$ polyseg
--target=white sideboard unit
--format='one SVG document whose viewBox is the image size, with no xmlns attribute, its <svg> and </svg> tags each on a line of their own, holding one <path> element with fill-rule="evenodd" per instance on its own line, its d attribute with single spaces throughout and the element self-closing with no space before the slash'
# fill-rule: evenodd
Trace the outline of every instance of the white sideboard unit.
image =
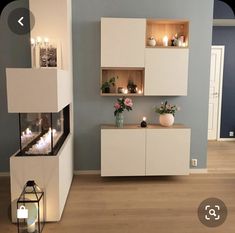
<svg viewBox="0 0 235 233">
<path fill-rule="evenodd" d="M 125 125 L 124 128 L 117 128 L 111 125 L 101 125 L 101 176 L 105 177 L 108 176 L 146 176 L 189 175 L 190 151 L 190 144 L 191 130 L 183 125 L 175 125 L 171 127 L 163 127 L 159 125 L 150 125 L 146 128 L 142 128 L 137 125 Z"/>
</svg>

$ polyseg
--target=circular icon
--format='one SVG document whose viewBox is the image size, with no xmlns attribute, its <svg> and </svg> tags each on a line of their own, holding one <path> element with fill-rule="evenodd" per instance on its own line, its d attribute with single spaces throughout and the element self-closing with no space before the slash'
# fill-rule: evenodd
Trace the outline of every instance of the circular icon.
<svg viewBox="0 0 235 233">
<path fill-rule="evenodd" d="M 12 32 L 13 32 L 19 35 L 23 35 L 29 33 L 34 26 L 35 23 L 35 19 L 33 15 L 28 9 L 24 8 L 16 8 L 9 14 L 8 19 L 8 25 Z"/>
<path fill-rule="evenodd" d="M 198 209 L 198 216 L 201 223 L 208 227 L 217 227 L 223 224 L 225 221 L 227 217 L 227 212 L 228 214 L 227 208 L 223 201 L 217 198 L 208 198 L 201 203 Z"/>
</svg>

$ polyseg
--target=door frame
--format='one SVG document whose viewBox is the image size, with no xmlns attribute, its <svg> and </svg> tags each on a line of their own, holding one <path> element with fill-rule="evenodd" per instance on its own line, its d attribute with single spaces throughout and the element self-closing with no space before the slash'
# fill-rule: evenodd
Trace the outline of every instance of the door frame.
<svg viewBox="0 0 235 233">
<path fill-rule="evenodd" d="M 222 99 L 223 83 L 224 65 L 224 61 L 225 47 L 224 45 L 220 45 L 218 46 L 212 46 L 211 48 L 211 52 L 214 49 L 220 49 L 222 57 L 221 58 L 221 62 L 220 66 L 221 68 L 220 70 L 219 85 L 218 109 L 217 115 L 218 113 L 217 127 L 217 131 L 216 140 L 219 141 L 224 140 L 220 137 L 221 121 L 222 103 Z"/>
</svg>

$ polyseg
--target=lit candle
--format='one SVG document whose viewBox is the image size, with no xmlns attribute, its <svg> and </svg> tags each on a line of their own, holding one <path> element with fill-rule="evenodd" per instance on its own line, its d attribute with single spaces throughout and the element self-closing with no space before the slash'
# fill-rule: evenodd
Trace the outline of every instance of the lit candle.
<svg viewBox="0 0 235 233">
<path fill-rule="evenodd" d="M 35 46 L 36 42 L 34 38 L 31 38 L 31 45 L 34 46 Z"/>
<path fill-rule="evenodd" d="M 49 38 L 45 37 L 47 38 L 44 38 L 44 43 L 49 43 Z"/>
<path fill-rule="evenodd" d="M 36 38 L 37 44 L 41 44 L 42 40 L 43 39 L 39 36 Z"/>
<path fill-rule="evenodd" d="M 163 46 L 168 46 L 168 38 L 169 37 L 165 36 L 163 38 Z"/>
<path fill-rule="evenodd" d="M 26 130 L 26 135 L 31 135 L 32 133 L 30 129 L 28 127 Z"/>
<path fill-rule="evenodd" d="M 147 121 L 146 123 L 147 118 L 145 117 L 143 117 L 143 121 L 141 122 L 141 126 L 142 128 L 146 128 L 147 126 Z"/>
<path fill-rule="evenodd" d="M 36 229 L 35 225 L 35 222 L 31 223 L 27 221 L 27 229 L 28 233 L 32 233 L 35 232 L 35 227 Z"/>
<path fill-rule="evenodd" d="M 182 44 L 182 47 L 186 47 L 186 43 L 184 41 Z"/>
<path fill-rule="evenodd" d="M 124 91 L 124 94 L 128 94 L 128 90 L 126 88 Z"/>
<path fill-rule="evenodd" d="M 139 89 L 138 94 L 142 94 L 142 91 L 140 90 Z"/>
</svg>

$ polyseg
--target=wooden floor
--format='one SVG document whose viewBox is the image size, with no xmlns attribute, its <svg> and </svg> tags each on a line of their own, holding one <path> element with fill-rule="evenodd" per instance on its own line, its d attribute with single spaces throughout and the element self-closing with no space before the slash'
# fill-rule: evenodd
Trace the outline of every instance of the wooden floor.
<svg viewBox="0 0 235 233">
<path fill-rule="evenodd" d="M 61 222 L 57 223 L 47 223 L 43 232 L 48 233 L 56 232 L 61 233 L 235 233 L 235 142 L 210 142 L 208 152 L 208 160 L 209 174 L 200 174 L 183 177 L 153 177 L 131 178 L 107 178 L 103 179 L 96 175 L 75 176 Z M 200 223 L 197 217 L 197 209 L 200 203 L 208 197 L 216 197 L 222 199 L 228 207 L 228 217 L 226 222 L 221 226 L 217 228 L 207 228 Z M 15 233 L 16 229 L 15 225 L 11 224 L 9 218 L 9 202 L 10 204 L 9 178 L 0 178 L 0 233 Z"/>
</svg>

